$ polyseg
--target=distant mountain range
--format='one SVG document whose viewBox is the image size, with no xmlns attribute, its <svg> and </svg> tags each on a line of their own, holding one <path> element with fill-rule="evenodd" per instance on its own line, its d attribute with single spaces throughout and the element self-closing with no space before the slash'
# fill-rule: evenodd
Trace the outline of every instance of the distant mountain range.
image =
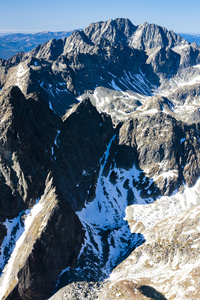
<svg viewBox="0 0 200 300">
<path fill-rule="evenodd" d="M 66 37 L 70 36 L 73 31 L 65 31 L 57 32 L 43 31 L 45 32 L 40 32 L 33 34 L 28 34 L 18 33 L 6 35 L 0 34 L 0 58 L 3 59 L 7 59 L 20 52 L 29 52 L 40 44 L 42 44 L 54 38 L 57 39 L 62 39 Z M 180 35 L 186 40 L 191 43 L 196 42 L 198 46 L 199 44 L 200 46 L 200 34 L 198 35 L 180 33 L 179 35 Z"/>
<path fill-rule="evenodd" d="M 179 33 L 179 35 L 180 35 L 186 40 L 191 43 L 196 42 L 199 47 L 200 45 L 200 34 L 189 34 Z"/>
<path fill-rule="evenodd" d="M 43 31 L 45 32 L 41 32 L 33 34 L 25 34 L 19 33 L 6 35 L 4 36 L 0 36 L 0 58 L 5 59 L 7 59 L 19 52 L 28 52 L 30 51 L 40 44 L 42 44 L 54 38 L 58 39 L 62 39 L 69 36 L 72 32 L 72 31 L 53 32 L 47 31 Z"/>
</svg>

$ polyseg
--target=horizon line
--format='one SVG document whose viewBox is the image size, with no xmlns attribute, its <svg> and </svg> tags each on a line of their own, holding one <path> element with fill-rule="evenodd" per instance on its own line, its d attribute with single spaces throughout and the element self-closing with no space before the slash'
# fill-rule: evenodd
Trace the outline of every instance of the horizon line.
<svg viewBox="0 0 200 300">
<path fill-rule="evenodd" d="M 17 29 L 11 30 L 6 30 L 0 29 L 0 34 L 11 34 L 16 33 L 14 34 L 21 33 L 26 33 L 26 34 L 30 33 L 30 34 L 48 32 L 71 32 L 76 30 L 80 30 L 80 29 L 64 30 L 38 30 L 40 31 L 36 30 L 15 30 Z"/>
<path fill-rule="evenodd" d="M 39 33 L 58 32 L 72 32 L 78 30 L 82 30 L 82 28 L 74 28 L 76 29 L 66 30 L 29 30 L 11 29 L 0 29 L 0 35 L 5 34 L 19 34 L 17 33 L 26 34 L 32 34 Z M 196 35 L 200 35 L 200 31 L 198 32 L 187 32 L 181 31 L 177 32 L 173 30 L 175 33 L 180 35 L 183 34 Z"/>
</svg>

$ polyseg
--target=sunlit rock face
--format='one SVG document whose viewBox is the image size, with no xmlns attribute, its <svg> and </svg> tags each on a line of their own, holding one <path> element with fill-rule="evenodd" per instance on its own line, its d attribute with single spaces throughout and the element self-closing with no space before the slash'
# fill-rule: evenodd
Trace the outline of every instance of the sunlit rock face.
<svg viewBox="0 0 200 300">
<path fill-rule="evenodd" d="M 199 219 L 200 131 L 200 88 L 199 47 L 189 43 L 175 33 L 157 25 L 145 23 L 136 27 L 127 19 L 118 19 L 105 22 L 93 23 L 83 30 L 76 31 L 64 40 L 52 40 L 27 53 L 21 53 L 7 60 L 0 60 L 0 158 L 0 267 L 1 271 L 0 286 L 1 299 L 97 299 L 199 299 L 198 284 Z"/>
</svg>

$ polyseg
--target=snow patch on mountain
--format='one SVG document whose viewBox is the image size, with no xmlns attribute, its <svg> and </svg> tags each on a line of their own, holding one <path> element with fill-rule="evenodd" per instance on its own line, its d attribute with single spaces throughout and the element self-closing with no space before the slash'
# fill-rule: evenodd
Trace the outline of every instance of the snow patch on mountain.
<svg viewBox="0 0 200 300">
<path fill-rule="evenodd" d="M 157 291 L 161 292 L 167 299 L 199 299 L 199 257 L 200 241 L 199 237 L 200 219 L 200 207 L 199 203 L 200 183 L 200 178 L 193 188 L 186 187 L 183 193 L 177 193 L 167 199 L 174 205 L 171 205 L 168 210 L 167 206 L 163 206 L 163 197 L 151 204 L 144 207 L 140 206 L 143 213 L 143 217 L 136 215 L 136 211 L 131 215 L 127 216 L 133 221 L 130 225 L 135 233 L 135 227 L 133 220 L 137 218 L 138 224 L 142 222 L 147 228 L 142 230 L 145 237 L 145 243 L 134 251 L 131 254 L 122 264 L 113 271 L 110 277 L 111 283 L 106 288 L 106 292 L 113 287 L 117 287 L 124 280 L 137 287 L 144 285 L 151 287 Z M 159 208 L 158 214 L 153 213 Z M 126 212 L 130 212 L 128 207 Z M 147 207 L 151 207 L 150 211 Z"/>
<path fill-rule="evenodd" d="M 131 205 L 126 208 L 126 215 L 125 219 L 129 222 L 130 220 L 132 225 L 133 224 L 132 220 L 136 220 L 138 222 L 142 222 L 147 229 L 154 226 L 159 222 L 169 217 L 176 216 L 185 211 L 196 205 L 200 204 L 200 178 L 193 187 L 184 186 L 184 191 L 174 192 L 172 196 L 163 196 L 158 199 L 154 202 L 147 205 Z M 168 176 L 177 175 L 173 171 L 169 171 Z M 135 232 L 135 226 L 137 226 L 136 222 L 130 231 Z"/>
<path fill-rule="evenodd" d="M 108 277 L 113 268 L 120 262 L 136 247 L 144 242 L 144 237 L 140 234 L 132 234 L 125 218 L 125 212 L 130 197 L 137 203 L 143 204 L 154 200 L 150 198 L 145 200 L 140 195 L 139 191 L 132 185 L 132 181 L 139 182 L 142 171 L 139 170 L 134 166 L 129 170 L 114 168 L 111 167 L 107 175 L 104 174 L 106 165 L 110 154 L 110 148 L 116 137 L 117 136 L 113 136 L 108 145 L 103 157 L 100 161 L 100 166 L 99 177 L 96 186 L 96 194 L 95 199 L 91 202 L 86 201 L 85 206 L 82 210 L 77 212 L 77 214 L 83 225 L 85 230 L 85 238 L 84 243 L 80 252 L 77 265 L 75 269 L 67 269 L 66 273 L 63 274 L 59 280 L 61 283 L 75 279 L 79 281 L 87 279 L 91 281 L 98 280 L 102 280 Z M 115 183 L 111 182 L 111 175 L 115 173 L 117 178 Z M 151 180 L 148 185 L 151 185 Z"/>
<path fill-rule="evenodd" d="M 28 68 L 26 69 L 21 65 L 23 64 L 19 64 L 17 72 L 17 80 L 19 83 L 29 70 Z"/>
<path fill-rule="evenodd" d="M 200 75 L 198 75 L 194 76 L 191 80 L 184 80 L 180 78 L 176 80 L 177 79 L 172 79 L 172 77 L 169 81 L 170 85 L 173 86 L 174 84 L 178 87 L 182 87 L 192 85 L 199 83 L 200 83 Z"/>
<path fill-rule="evenodd" d="M 50 100 L 49 103 L 49 110 L 50 108 L 53 112 L 54 111 Z"/>
<path fill-rule="evenodd" d="M 19 253 L 20 253 L 19 248 L 22 246 L 25 239 L 26 235 L 30 228 L 35 218 L 40 212 L 42 210 L 43 206 L 39 201 L 38 203 L 39 198 L 36 203 L 32 209 L 25 212 L 26 217 L 25 220 L 24 225 L 20 226 L 20 219 L 21 215 L 10 222 L 8 221 L 6 221 L 7 228 L 11 227 L 10 228 L 8 232 L 10 235 L 5 240 L 5 246 L 9 244 L 13 239 L 16 241 L 14 250 L 13 251 L 7 265 L 5 267 L 3 271 L 3 275 L 1 276 L 0 283 L 1 290 L 0 291 L 0 297 L 4 296 L 10 283 L 10 280 L 12 280 L 11 276 L 13 267 L 16 262 L 16 258 Z M 14 227 L 16 227 L 16 223 L 17 224 L 19 228 L 17 233 L 13 237 L 12 235 Z M 9 227 L 9 222 L 12 225 L 10 226 Z"/>
<path fill-rule="evenodd" d="M 3 223 L 2 224 L 6 227 L 7 231 L 7 234 L 1 246 L 0 265 L 0 270 L 2 271 L 10 256 L 13 251 L 16 242 L 20 237 L 24 231 L 24 222 L 23 220 L 26 215 L 30 212 L 28 209 L 27 211 L 20 213 L 19 216 L 13 219 L 8 220 L 8 219 Z"/>
<path fill-rule="evenodd" d="M 118 91 L 122 91 L 116 84 L 114 80 L 115 79 L 112 79 L 111 86 L 112 86 L 114 90 Z"/>
<path fill-rule="evenodd" d="M 23 90 L 24 82 L 26 78 L 27 77 L 29 72 L 29 68 L 25 67 L 25 64 L 24 66 L 21 62 L 17 67 L 16 74 L 16 80 L 15 84 L 22 90 Z"/>
</svg>

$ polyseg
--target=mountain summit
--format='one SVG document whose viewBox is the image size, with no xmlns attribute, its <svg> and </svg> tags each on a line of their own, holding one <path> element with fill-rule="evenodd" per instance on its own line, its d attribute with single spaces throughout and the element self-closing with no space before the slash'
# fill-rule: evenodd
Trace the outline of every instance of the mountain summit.
<svg viewBox="0 0 200 300">
<path fill-rule="evenodd" d="M 175 33 L 157 25 L 145 23 L 135 27 L 128 19 L 119 19 L 94 23 L 82 30 L 77 30 L 65 39 L 51 39 L 27 53 L 19 53 L 6 60 L 0 59 L 0 178 L 1 189 L 0 206 L 0 297 L 5 300 L 86 299 L 199 299 L 198 279 L 199 275 L 199 229 L 200 189 L 199 184 L 200 166 L 200 49 L 195 43 L 191 44 Z"/>
</svg>

